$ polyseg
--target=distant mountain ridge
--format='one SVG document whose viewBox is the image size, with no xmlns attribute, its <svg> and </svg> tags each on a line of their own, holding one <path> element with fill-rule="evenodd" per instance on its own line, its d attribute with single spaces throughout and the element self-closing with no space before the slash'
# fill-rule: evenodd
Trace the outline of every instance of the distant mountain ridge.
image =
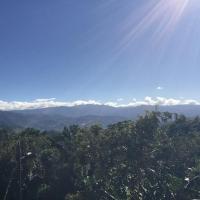
<svg viewBox="0 0 200 200">
<path fill-rule="evenodd" d="M 106 126 L 110 124 L 125 120 L 135 120 L 138 116 L 143 114 L 147 111 L 154 111 L 156 106 L 149 106 L 125 107 L 114 107 L 102 105 L 78 105 L 80 106 L 66 107 L 56 107 L 28 110 L 4 111 L 0 111 L 0 127 L 8 127 L 23 128 L 30 127 L 39 129 L 44 130 L 61 130 L 64 126 L 68 126 L 73 124 L 77 124 L 81 126 L 91 125 L 97 123 Z M 158 110 L 162 112 L 166 111 L 174 113 L 183 114 L 190 117 L 200 116 L 200 105 L 180 105 L 178 106 L 159 106 Z"/>
</svg>

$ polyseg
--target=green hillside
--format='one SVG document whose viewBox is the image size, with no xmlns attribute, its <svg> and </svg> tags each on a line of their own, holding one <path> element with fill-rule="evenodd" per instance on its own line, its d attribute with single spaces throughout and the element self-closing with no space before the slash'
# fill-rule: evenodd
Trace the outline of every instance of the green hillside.
<svg viewBox="0 0 200 200">
<path fill-rule="evenodd" d="M 2 128 L 0 131 L 0 199 L 5 200 L 118 200 L 188 200 L 200 198 L 200 118 L 188 119 L 182 115 L 178 115 L 167 113 L 150 112 L 135 121 L 126 121 L 111 125 L 105 128 L 95 125 L 88 127 L 71 126 L 58 133 L 42 132 L 32 129 L 26 129 L 20 132 L 16 132 L 11 129 Z"/>
</svg>

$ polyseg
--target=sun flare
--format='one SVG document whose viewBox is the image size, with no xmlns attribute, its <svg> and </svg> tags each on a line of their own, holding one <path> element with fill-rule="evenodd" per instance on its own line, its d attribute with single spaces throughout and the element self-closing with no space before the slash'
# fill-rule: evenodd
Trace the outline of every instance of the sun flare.
<svg viewBox="0 0 200 200">
<path fill-rule="evenodd" d="M 131 15 L 126 23 L 129 24 L 129 28 L 127 31 L 127 33 L 122 41 L 121 46 L 122 48 L 126 48 L 128 46 L 138 37 L 143 34 L 148 30 L 154 26 L 154 30 L 152 35 L 158 40 L 163 38 L 174 30 L 184 15 L 187 9 L 190 2 L 190 0 L 160 0 L 155 3 L 155 1 L 151 1 L 144 6 L 143 9 L 143 14 L 137 23 L 131 25 L 131 21 L 134 21 L 134 14 Z"/>
</svg>

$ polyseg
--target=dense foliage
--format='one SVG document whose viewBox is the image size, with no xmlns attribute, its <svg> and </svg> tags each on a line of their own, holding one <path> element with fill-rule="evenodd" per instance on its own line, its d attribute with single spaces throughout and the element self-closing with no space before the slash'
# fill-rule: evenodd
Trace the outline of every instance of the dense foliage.
<svg viewBox="0 0 200 200">
<path fill-rule="evenodd" d="M 19 133 L 14 133 L 10 130 L 0 129 L 0 199 L 7 200 L 96 200 L 168 200 L 172 199 L 187 200 L 200 198 L 200 120 L 198 117 L 194 119 L 188 119 L 183 116 L 166 113 L 151 112 L 141 117 L 136 121 L 127 121 L 112 125 L 104 129 L 97 125 L 86 128 L 81 128 L 77 126 L 71 126 L 63 130 L 63 132 L 54 134 L 46 132 L 42 132 L 32 129 L 27 129 Z"/>
</svg>

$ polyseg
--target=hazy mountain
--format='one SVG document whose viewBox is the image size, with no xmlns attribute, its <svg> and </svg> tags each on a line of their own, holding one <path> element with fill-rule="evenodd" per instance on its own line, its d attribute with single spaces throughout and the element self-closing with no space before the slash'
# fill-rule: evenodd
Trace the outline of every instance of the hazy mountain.
<svg viewBox="0 0 200 200">
<path fill-rule="evenodd" d="M 119 108 L 109 106 L 101 105 L 79 105 L 81 106 L 65 107 L 59 107 L 47 108 L 31 110 L 16 111 L 14 111 L 18 113 L 29 114 L 41 114 L 51 116 L 60 115 L 58 116 L 70 117 L 74 118 L 88 116 L 103 116 L 101 117 L 110 116 L 118 116 L 126 118 L 134 118 L 138 116 L 139 114 L 143 113 L 147 110 L 153 110 L 156 108 L 153 106 L 147 106 L 127 107 L 117 107 Z"/>
<path fill-rule="evenodd" d="M 117 108 L 109 106 L 99 105 L 80 105 L 82 106 L 66 107 L 59 107 L 39 109 L 30 110 L 12 111 L 0 111 L 0 126 L 7 127 L 12 127 L 21 128 L 32 127 L 34 128 L 51 130 L 61 129 L 65 126 L 76 124 L 83 126 L 88 125 L 94 124 L 98 123 L 103 125 L 103 126 L 125 120 L 132 120 L 141 115 L 146 111 L 150 111 L 155 110 L 154 106 L 123 107 Z M 158 111 L 166 111 L 174 113 L 183 114 L 189 117 L 194 117 L 200 114 L 200 106 L 196 105 L 181 105 L 179 106 L 160 106 Z"/>
</svg>

